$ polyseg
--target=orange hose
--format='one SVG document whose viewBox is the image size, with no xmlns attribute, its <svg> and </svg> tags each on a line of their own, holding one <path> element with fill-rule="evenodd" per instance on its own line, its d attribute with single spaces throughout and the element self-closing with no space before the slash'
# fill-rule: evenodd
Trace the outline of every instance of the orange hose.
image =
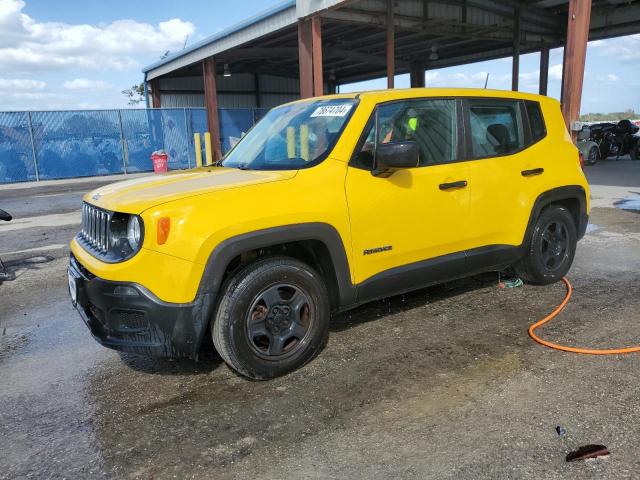
<svg viewBox="0 0 640 480">
<path fill-rule="evenodd" d="M 564 276 L 563 281 L 568 289 L 565 297 L 561 303 L 547 316 L 530 326 L 528 332 L 530 336 L 535 342 L 553 349 L 575 353 L 598 355 L 606 355 L 623 354 L 636 352 L 640 352 L 640 346 L 636 346 L 616 349 L 590 349 L 565 346 L 544 340 L 535 335 L 534 331 L 539 327 L 553 319 L 564 309 L 572 295 L 573 288 L 568 279 Z"/>
</svg>

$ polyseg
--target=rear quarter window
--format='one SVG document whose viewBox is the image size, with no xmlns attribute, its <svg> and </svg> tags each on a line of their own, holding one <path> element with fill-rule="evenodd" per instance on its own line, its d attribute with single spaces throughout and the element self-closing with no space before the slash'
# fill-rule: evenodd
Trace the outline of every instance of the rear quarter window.
<svg viewBox="0 0 640 480">
<path fill-rule="evenodd" d="M 546 136 L 546 129 L 544 120 L 539 103 L 534 101 L 525 101 L 525 108 L 531 132 L 531 143 L 534 143 L 540 140 Z"/>
</svg>

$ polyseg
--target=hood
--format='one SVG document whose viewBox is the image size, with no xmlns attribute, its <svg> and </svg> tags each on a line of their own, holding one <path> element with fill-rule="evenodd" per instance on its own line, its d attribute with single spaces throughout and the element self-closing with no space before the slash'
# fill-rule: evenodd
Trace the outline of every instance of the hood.
<svg viewBox="0 0 640 480">
<path fill-rule="evenodd" d="M 188 197 L 211 193 L 215 191 L 269 182 L 289 179 L 295 176 L 298 171 L 273 171 L 243 170 L 219 167 L 174 172 L 162 175 L 153 175 L 120 182 L 104 186 L 90 192 L 84 196 L 84 200 L 91 204 L 108 210 L 126 213 L 138 214 L 151 207 L 164 203 Z"/>
</svg>

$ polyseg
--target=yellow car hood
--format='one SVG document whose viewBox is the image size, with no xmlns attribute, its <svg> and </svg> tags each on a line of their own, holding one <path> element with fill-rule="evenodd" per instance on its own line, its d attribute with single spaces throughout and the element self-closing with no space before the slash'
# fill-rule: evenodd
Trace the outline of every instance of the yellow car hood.
<svg viewBox="0 0 640 480">
<path fill-rule="evenodd" d="M 297 171 L 271 171 L 243 170 L 219 167 L 190 170 L 150 176 L 123 181 L 101 187 L 85 195 L 84 200 L 94 205 L 108 210 L 126 213 L 138 214 L 151 207 L 175 200 L 193 196 L 211 193 L 215 191 L 288 179 L 294 177 Z"/>
</svg>

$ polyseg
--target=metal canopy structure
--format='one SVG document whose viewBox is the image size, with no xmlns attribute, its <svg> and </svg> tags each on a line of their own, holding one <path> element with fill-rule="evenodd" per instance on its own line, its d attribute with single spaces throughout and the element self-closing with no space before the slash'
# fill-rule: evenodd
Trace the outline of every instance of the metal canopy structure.
<svg viewBox="0 0 640 480">
<path fill-rule="evenodd" d="M 144 69 L 146 80 L 150 82 L 155 106 L 160 106 L 165 91 L 180 93 L 180 81 L 167 79 L 198 79 L 189 89 L 190 93 L 200 93 L 208 110 L 215 102 L 215 97 L 226 90 L 209 91 L 217 82 L 205 79 L 207 72 L 221 78 L 225 69 L 235 75 L 253 76 L 252 88 L 230 88 L 238 94 L 255 95 L 257 108 L 274 106 L 260 103 L 259 98 L 269 94 L 289 94 L 291 98 L 311 96 L 334 91 L 337 85 L 387 76 L 389 87 L 393 87 L 393 75 L 410 73 L 412 86 L 423 87 L 426 70 L 513 56 L 513 90 L 518 89 L 519 55 L 541 51 L 540 93 L 546 94 L 549 49 L 565 46 L 565 78 L 563 84 L 563 99 L 574 103 L 564 111 L 568 123 L 576 118 L 579 107 L 587 40 L 601 39 L 640 32 L 640 0 L 297 0 L 290 0 Z M 279 77 L 288 86 L 283 90 L 261 91 L 260 76 Z M 215 129 L 216 114 L 209 110 L 210 129 Z M 218 78 L 218 84 L 229 83 L 229 79 Z M 172 89 L 164 89 L 163 83 L 172 85 Z"/>
</svg>

